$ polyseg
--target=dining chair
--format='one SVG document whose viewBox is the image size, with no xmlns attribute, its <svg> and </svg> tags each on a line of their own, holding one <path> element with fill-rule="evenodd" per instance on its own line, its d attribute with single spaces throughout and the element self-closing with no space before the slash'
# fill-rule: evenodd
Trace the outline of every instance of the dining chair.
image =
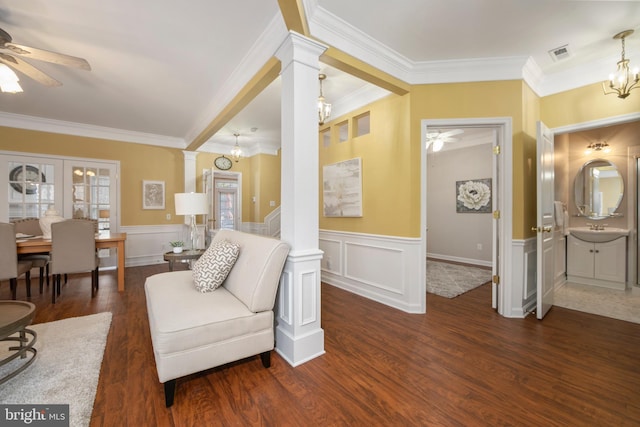
<svg viewBox="0 0 640 427">
<path fill-rule="evenodd" d="M 53 278 L 52 303 L 56 302 L 56 294 L 60 296 L 60 283 L 62 274 L 91 272 L 92 299 L 99 287 L 98 276 L 99 261 L 96 253 L 94 225 L 89 221 L 72 219 L 52 224 L 51 274 Z"/>
<path fill-rule="evenodd" d="M 40 293 L 43 293 L 43 287 L 44 277 L 46 277 L 47 287 L 49 286 L 49 270 L 50 254 L 48 253 L 24 254 L 19 254 L 17 259 L 22 260 L 31 261 L 34 268 L 39 268 L 39 283 Z M 40 236 L 43 234 L 39 223 L 39 218 L 29 217 L 12 221 L 15 225 L 15 232 L 35 236 Z"/>
<path fill-rule="evenodd" d="M 17 250 L 15 232 L 15 225 L 10 223 L 0 223 L 0 255 L 0 281 L 9 279 L 13 301 L 17 299 L 17 279 L 24 274 L 27 291 L 27 297 L 31 297 L 30 275 L 30 271 L 33 265 L 31 261 L 19 261 L 17 255 Z"/>
</svg>

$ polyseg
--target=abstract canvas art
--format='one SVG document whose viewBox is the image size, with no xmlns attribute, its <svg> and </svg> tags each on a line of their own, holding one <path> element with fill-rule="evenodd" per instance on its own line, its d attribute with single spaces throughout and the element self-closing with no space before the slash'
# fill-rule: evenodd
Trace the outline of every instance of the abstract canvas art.
<svg viewBox="0 0 640 427">
<path fill-rule="evenodd" d="M 361 157 L 323 166 L 323 212 L 325 217 L 362 217 L 362 182 Z"/>
</svg>

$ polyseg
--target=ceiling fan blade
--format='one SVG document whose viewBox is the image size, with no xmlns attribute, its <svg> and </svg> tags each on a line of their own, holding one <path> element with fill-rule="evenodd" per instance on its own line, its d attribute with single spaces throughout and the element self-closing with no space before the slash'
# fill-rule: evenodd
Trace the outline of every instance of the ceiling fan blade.
<svg viewBox="0 0 640 427">
<path fill-rule="evenodd" d="M 0 48 L 5 48 L 9 50 L 14 54 L 33 59 L 67 66 L 87 70 L 92 70 L 89 64 L 85 59 L 64 54 L 30 47 L 9 42 L 1 46 L 0 44 Z"/>
<path fill-rule="evenodd" d="M 0 61 L 15 70 L 46 86 L 61 86 L 63 84 L 28 63 L 20 59 L 6 54 L 0 53 Z"/>
</svg>

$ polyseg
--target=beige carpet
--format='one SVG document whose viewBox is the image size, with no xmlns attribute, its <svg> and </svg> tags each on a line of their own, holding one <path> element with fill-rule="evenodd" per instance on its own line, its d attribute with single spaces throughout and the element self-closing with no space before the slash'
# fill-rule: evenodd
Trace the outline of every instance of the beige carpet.
<svg viewBox="0 0 640 427">
<path fill-rule="evenodd" d="M 467 266 L 431 260 L 427 260 L 426 270 L 427 274 L 426 281 L 427 292 L 448 298 L 453 298 L 491 281 L 492 273 L 490 269 Z"/>
<path fill-rule="evenodd" d="M 38 350 L 35 362 L 15 377 L 0 386 L 0 402 L 6 404 L 69 404 L 69 426 L 89 426 L 105 347 L 112 317 L 112 313 L 106 312 L 92 315 L 65 319 L 47 323 L 32 325 L 28 328 L 37 332 L 37 340 L 34 346 Z M 0 368 L 0 376 L 7 372 L 19 358 Z M 8 344 L 3 341 L 0 345 L 0 357 L 6 355 Z"/>
</svg>

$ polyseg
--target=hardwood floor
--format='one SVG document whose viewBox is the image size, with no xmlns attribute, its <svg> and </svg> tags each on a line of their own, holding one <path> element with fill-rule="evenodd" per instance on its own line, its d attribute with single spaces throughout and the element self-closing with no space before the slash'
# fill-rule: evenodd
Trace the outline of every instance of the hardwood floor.
<svg viewBox="0 0 640 427">
<path fill-rule="evenodd" d="M 98 296 L 90 298 L 90 276 L 71 276 L 55 306 L 50 304 L 50 294 L 38 295 L 36 279 L 32 300 L 38 307 L 34 324 L 109 310 L 114 315 L 107 343 L 92 418 L 92 426 L 430 426 L 640 426 L 640 325 L 556 307 L 544 319 L 504 319 L 490 308 L 490 287 L 485 285 L 452 300 L 429 295 L 426 316 L 404 313 L 327 285 L 322 288 L 322 323 L 325 333 L 326 354 L 294 369 L 274 352 L 271 368 L 265 369 L 256 357 L 179 380 L 174 407 L 165 409 L 162 384 L 158 383 L 148 328 L 143 284 L 146 276 L 168 270 L 166 265 L 126 268 L 126 292 L 117 293 L 115 272 L 101 272 Z M 10 299 L 8 282 L 0 285 L 0 299 Z M 18 298 L 25 298 L 24 281 L 19 281 Z"/>
</svg>

